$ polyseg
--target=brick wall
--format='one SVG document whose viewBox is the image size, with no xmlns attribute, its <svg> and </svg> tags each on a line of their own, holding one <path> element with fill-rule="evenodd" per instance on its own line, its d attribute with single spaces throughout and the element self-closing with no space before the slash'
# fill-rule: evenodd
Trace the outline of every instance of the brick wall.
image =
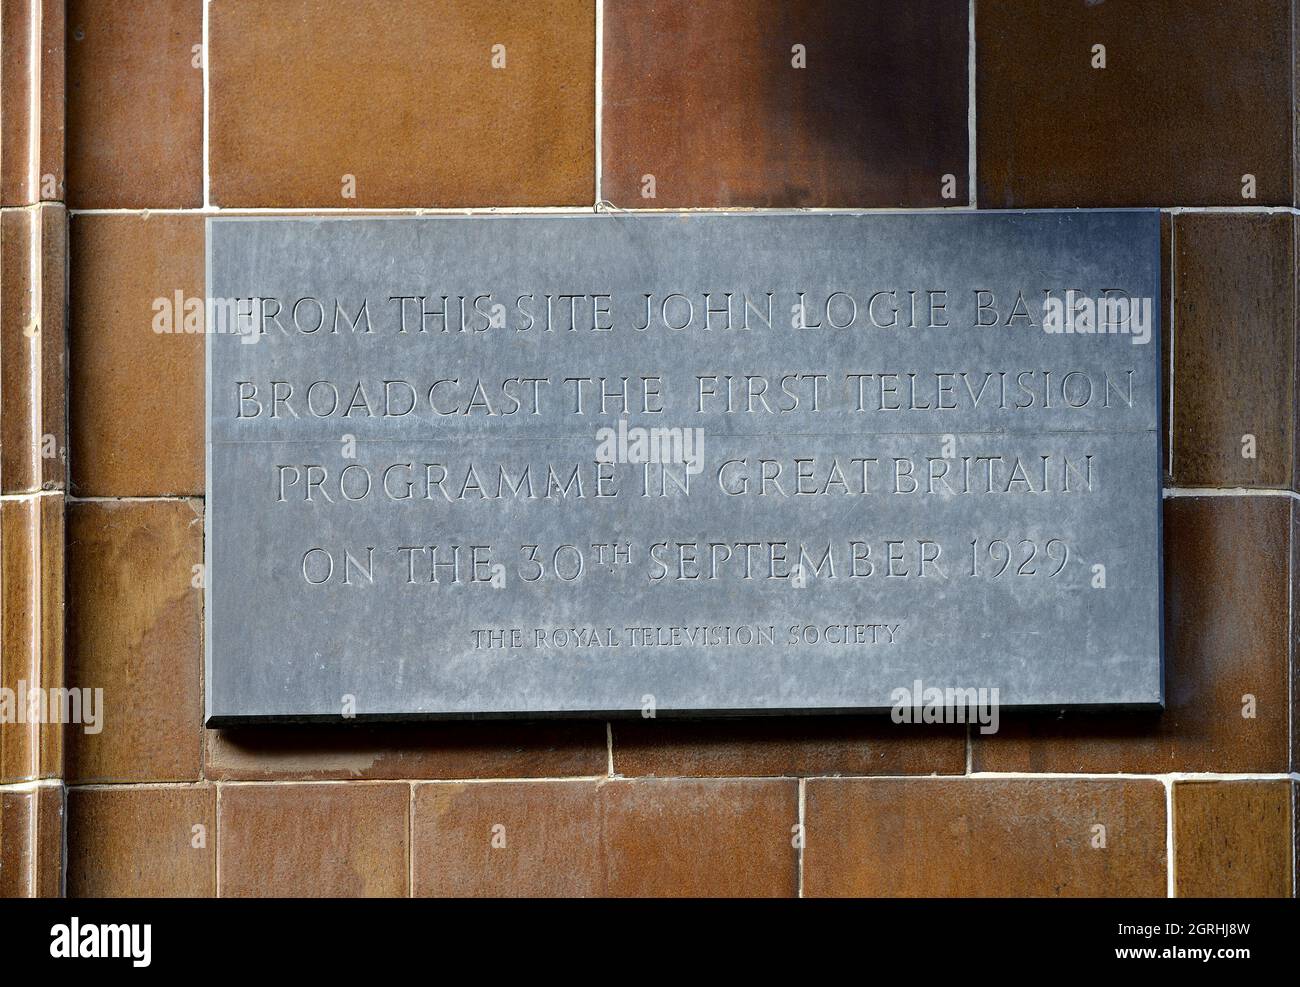
<svg viewBox="0 0 1300 987">
<path fill-rule="evenodd" d="M 0 129 L 3 498 L 0 680 L 105 688 L 106 728 L 100 733 L 0 726 L 0 894 L 169 894 L 1295 895 L 1297 771 L 1292 568 L 1297 539 L 1297 76 L 1300 0 L 877 0 L 873 3 L 706 0 L 3 0 Z M 204 481 L 202 336 L 153 334 L 153 299 L 203 294 L 205 216 L 242 210 L 776 208 L 983 208 L 1141 205 L 1164 209 L 1166 402 L 1165 568 L 1168 706 L 1163 715 L 1014 718 L 992 739 L 957 728 L 894 727 L 886 718 L 502 723 L 212 731 L 202 728 L 202 526 Z"/>
</svg>

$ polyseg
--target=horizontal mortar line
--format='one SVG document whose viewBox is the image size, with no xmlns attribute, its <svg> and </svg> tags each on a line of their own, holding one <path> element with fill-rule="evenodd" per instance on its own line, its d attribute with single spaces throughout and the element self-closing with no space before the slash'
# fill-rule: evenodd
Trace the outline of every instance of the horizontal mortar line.
<svg viewBox="0 0 1300 987">
<path fill-rule="evenodd" d="M 66 492 L 61 488 L 57 489 L 47 489 L 9 493 L 0 495 L 0 501 L 7 502 L 13 502 L 36 499 L 43 497 L 48 497 L 67 496 Z"/>
<path fill-rule="evenodd" d="M 1156 210 L 1172 214 L 1283 214 L 1300 215 L 1300 208 L 1292 206 L 1147 206 L 1139 207 L 1079 206 L 1000 208 L 977 207 L 966 204 L 924 207 L 751 207 L 735 206 L 641 207 L 625 208 L 603 202 L 592 205 L 546 206 L 482 206 L 460 207 L 410 206 L 396 207 L 332 206 L 284 207 L 266 206 L 125 208 L 68 208 L 69 215 L 147 215 L 151 214 L 204 215 L 284 215 L 288 216 L 333 215 L 432 215 L 580 215 L 598 213 L 602 215 L 669 214 L 680 213 L 703 214 L 788 215 L 866 215 L 912 213 L 952 213 L 1011 214 L 1027 211 L 1067 212 Z M 53 201 L 5 208 L 22 209 L 61 204 Z"/>
<path fill-rule="evenodd" d="M 878 780 L 923 782 L 977 780 L 1135 780 L 1174 783 L 1182 781 L 1300 781 L 1300 773 L 1269 773 L 1263 774 L 1208 772 L 1199 773 L 1181 772 L 1160 774 L 1060 772 L 977 772 L 972 774 L 891 774 L 739 775 L 717 776 L 695 775 L 618 775 L 612 777 L 607 774 L 533 777 L 463 777 L 425 778 L 406 776 L 395 778 L 341 778 L 315 779 L 299 777 L 251 779 L 237 778 L 208 778 L 192 782 L 98 782 L 92 783 L 54 782 L 76 790 L 108 790 L 203 789 L 215 786 L 259 786 L 442 784 L 472 785 L 580 782 L 584 783 L 635 782 L 795 782 L 803 780 L 824 781 L 867 781 Z"/>
<path fill-rule="evenodd" d="M 188 502 L 194 500 L 203 500 L 205 495 L 203 491 L 193 494 L 150 494 L 111 496 L 105 495 L 67 495 L 66 500 L 72 503 L 102 503 L 125 502 Z"/>
<path fill-rule="evenodd" d="M 48 788 L 63 788 L 66 783 L 61 779 L 42 779 L 0 784 L 0 792 L 30 792 Z"/>
<path fill-rule="evenodd" d="M 1168 486 L 1163 489 L 1163 498 L 1192 497 L 1278 497 L 1300 499 L 1300 493 L 1284 488 L 1247 488 L 1243 487 L 1207 488 L 1188 488 Z"/>
</svg>

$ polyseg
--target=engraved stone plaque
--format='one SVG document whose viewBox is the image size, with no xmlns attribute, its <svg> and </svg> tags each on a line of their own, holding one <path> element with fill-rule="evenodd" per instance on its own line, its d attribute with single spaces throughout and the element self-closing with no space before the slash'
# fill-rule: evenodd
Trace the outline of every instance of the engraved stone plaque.
<svg viewBox="0 0 1300 987">
<path fill-rule="evenodd" d="M 208 722 L 552 715 L 817 712 L 891 709 L 909 689 L 996 689 L 1002 707 L 1154 707 L 1162 703 L 1159 226 L 1156 210 L 970 213 L 595 215 L 332 218 L 213 218 L 208 220 L 206 689 Z"/>
</svg>

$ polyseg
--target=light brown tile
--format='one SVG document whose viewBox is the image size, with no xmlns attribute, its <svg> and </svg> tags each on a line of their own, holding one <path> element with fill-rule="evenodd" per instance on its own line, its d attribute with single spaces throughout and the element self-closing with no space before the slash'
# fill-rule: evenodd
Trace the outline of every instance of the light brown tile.
<svg viewBox="0 0 1300 987">
<path fill-rule="evenodd" d="M 605 723 L 596 721 L 534 722 L 480 721 L 350 727 L 281 726 L 206 731 L 207 777 L 219 780 L 435 779 L 556 777 L 604 774 L 609 763 Z"/>
<path fill-rule="evenodd" d="M 615 772 L 621 775 L 736 777 L 836 775 L 962 774 L 966 766 L 966 736 L 964 726 L 939 728 L 893 724 L 888 717 L 875 716 L 795 717 L 700 720 L 658 719 L 616 721 L 612 724 Z"/>
<path fill-rule="evenodd" d="M 26 789 L 0 789 L 0 898 L 27 897 L 61 897 L 63 888 L 64 797 L 61 786 L 48 784 Z"/>
<path fill-rule="evenodd" d="M 203 493 L 204 339 L 202 332 L 186 331 L 185 314 L 201 313 L 204 294 L 204 220 L 200 215 L 99 215 L 76 215 L 71 224 L 70 385 L 71 455 L 70 476 L 72 491 L 81 496 L 150 496 Z"/>
<path fill-rule="evenodd" d="M 6 494 L 64 488 L 66 481 L 67 441 L 66 430 L 66 338 L 65 331 L 67 231 L 66 210 L 60 205 L 48 205 L 0 211 L 0 400 L 4 401 L 0 422 L 0 489 Z"/>
<path fill-rule="evenodd" d="M 101 0 L 68 0 L 67 105 L 68 138 L 67 147 L 68 201 L 75 208 L 175 208 L 203 206 L 203 73 L 201 54 L 194 49 L 203 43 L 203 0 L 133 0 L 129 3 L 106 3 Z"/>
<path fill-rule="evenodd" d="M 793 843 L 798 816 L 798 785 L 794 781 L 718 779 L 621 779 L 608 781 L 494 782 L 473 784 L 433 783 L 416 786 L 414 815 L 413 870 L 417 896 L 794 896 L 797 891 L 797 855 Z"/>
<path fill-rule="evenodd" d="M 350 784 L 220 785 L 218 810 L 220 834 L 220 891 L 222 897 L 272 897 L 402 897 L 408 895 L 408 828 L 410 788 L 406 784 L 358 783 Z"/>
<path fill-rule="evenodd" d="M 9 691 L 15 707 L 0 725 L 0 783 L 62 776 L 63 766 L 63 703 L 58 704 L 59 717 L 38 714 L 37 722 L 29 721 L 30 696 L 46 697 L 41 707 L 48 709 L 49 690 L 63 686 L 64 668 L 64 496 L 49 494 L 0 501 L 0 685 Z"/>
<path fill-rule="evenodd" d="M 250 0 L 221 0 L 210 7 L 210 194 L 220 206 L 316 206 L 337 207 L 582 205 L 594 202 L 594 5 L 586 0 L 536 0 L 525 5 L 502 0 L 449 0 L 435 4 L 404 0 L 284 0 L 270 5 Z M 505 68 L 491 67 L 495 45 L 504 45 Z M 345 197 L 345 175 L 354 179 L 354 197 Z"/>
<path fill-rule="evenodd" d="M 0 8 L 0 114 L 0 202 L 5 206 L 64 200 L 64 121 L 65 63 L 64 0 L 6 0 Z M 38 88 L 40 96 L 32 98 Z"/>
<path fill-rule="evenodd" d="M 201 644 L 202 590 L 194 585 L 194 567 L 203 563 L 202 503 L 188 500 L 78 502 L 69 505 L 67 535 L 68 580 L 67 679 L 72 688 L 103 688 L 103 723 L 99 733 L 71 730 L 67 734 L 68 778 L 79 782 L 190 781 L 200 776 L 202 735 Z"/>
<path fill-rule="evenodd" d="M 1175 889 L 1178 897 L 1290 897 L 1294 894 L 1292 850 L 1292 784 L 1286 780 L 1272 781 L 1188 781 L 1175 783 L 1173 790 L 1175 876 Z"/>
<path fill-rule="evenodd" d="M 215 787 L 135 787 L 73 788 L 68 792 L 68 868 L 67 887 L 68 897 L 211 897 L 215 892 L 216 829 L 215 825 Z"/>
<path fill-rule="evenodd" d="M 812 779 L 806 782 L 806 840 L 803 866 L 804 896 L 1111 897 L 1164 896 L 1166 892 L 1165 788 L 1159 781 L 1072 779 Z"/>
</svg>

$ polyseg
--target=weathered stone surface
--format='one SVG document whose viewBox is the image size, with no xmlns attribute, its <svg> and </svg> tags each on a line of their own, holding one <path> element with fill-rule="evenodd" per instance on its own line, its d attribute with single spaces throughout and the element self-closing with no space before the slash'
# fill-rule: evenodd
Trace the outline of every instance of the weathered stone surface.
<svg viewBox="0 0 1300 987">
<path fill-rule="evenodd" d="M 261 718 L 483 714 L 884 709 L 912 686 L 997 689 L 1003 706 L 1152 705 L 1160 703 L 1159 220 L 1155 212 L 1061 214 L 307 219 L 209 219 L 209 302 L 241 298 L 245 316 L 208 335 L 208 718 L 218 724 Z M 1092 299 L 1114 290 L 1148 302 L 1144 333 L 1045 333 L 1049 304 L 1073 289 Z M 643 463 L 637 440 L 688 439 Z"/>
</svg>

